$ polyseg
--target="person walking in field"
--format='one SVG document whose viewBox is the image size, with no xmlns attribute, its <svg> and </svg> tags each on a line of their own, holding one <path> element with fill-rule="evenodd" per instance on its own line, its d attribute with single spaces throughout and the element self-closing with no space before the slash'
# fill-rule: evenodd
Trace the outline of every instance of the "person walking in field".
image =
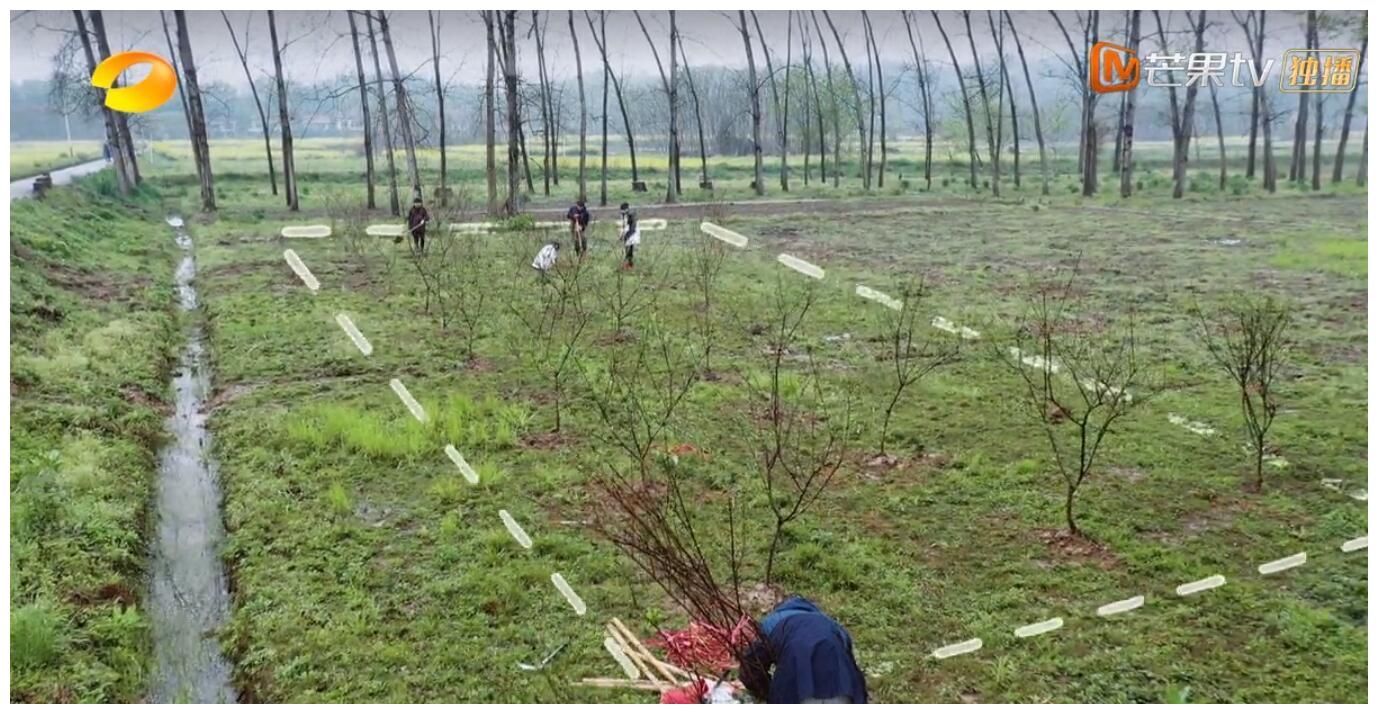
<svg viewBox="0 0 1378 714">
<path fill-rule="evenodd" d="M 641 237 L 637 223 L 637 217 L 635 212 L 631 210 L 628 203 L 624 202 L 620 205 L 621 219 L 621 232 L 620 237 L 625 249 L 624 262 L 622 266 L 623 270 L 630 270 L 634 268 L 634 257 L 635 249 L 640 243 Z"/>
<path fill-rule="evenodd" d="M 423 204 L 422 199 L 418 196 L 414 200 L 407 217 L 408 230 L 411 236 L 413 250 L 420 253 L 424 253 L 426 227 L 430 218 Z"/>
<path fill-rule="evenodd" d="M 531 265 L 537 271 L 540 278 L 543 282 L 548 281 L 548 271 L 552 269 L 557 261 L 561 245 L 558 241 L 553 241 L 542 247 L 538 253 Z"/>
<path fill-rule="evenodd" d="M 582 258 L 587 251 L 587 233 L 591 215 L 586 206 L 586 200 L 582 196 L 567 210 L 567 219 L 570 225 L 570 230 L 577 256 Z"/>
<path fill-rule="evenodd" d="M 852 640 L 846 629 L 807 599 L 796 595 L 781 602 L 759 624 L 760 636 L 740 658 L 741 682 L 757 700 L 774 704 L 811 703 L 865 704 L 868 700 L 865 677 L 855 661 Z"/>
</svg>

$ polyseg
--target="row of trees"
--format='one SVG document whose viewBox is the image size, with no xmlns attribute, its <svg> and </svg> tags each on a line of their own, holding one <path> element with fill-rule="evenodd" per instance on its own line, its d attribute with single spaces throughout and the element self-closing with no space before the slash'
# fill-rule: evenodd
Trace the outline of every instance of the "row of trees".
<svg viewBox="0 0 1378 714">
<path fill-rule="evenodd" d="M 733 87 L 722 70 L 690 67 L 674 11 L 666 12 L 668 28 L 654 29 L 640 11 L 631 13 L 654 60 L 659 91 L 636 93 L 611 62 L 605 12 L 479 11 L 486 31 L 485 80 L 479 107 L 489 173 L 499 171 L 495 148 L 501 134 L 508 144 L 506 187 L 490 175 L 487 207 L 493 213 L 519 210 L 523 182 L 527 193 L 558 187 L 570 99 L 549 68 L 551 20 L 573 49 L 578 118 L 578 194 L 588 195 L 588 144 L 601 146 L 599 201 L 606 204 L 609 131 L 624 134 L 634 190 L 646 190 L 637 153 L 647 139 L 662 136 L 670 175 L 664 200 L 674 202 L 682 191 L 682 144 L 697 144 L 700 187 L 712 187 L 708 147 L 752 155 L 754 191 L 764 194 L 768 150 L 778 152 L 777 181 L 782 192 L 791 188 L 790 156 L 803 153 L 802 180 L 818 180 L 840 183 L 844 148 L 857 159 L 848 166 L 867 188 L 885 188 L 895 106 L 912 108 L 924 134 L 923 179 L 931 187 L 936 137 L 946 135 L 967 152 L 968 184 L 999 195 L 1006 180 L 1021 188 L 1027 162 L 1021 140 L 1031 132 L 1037 146 L 1041 191 L 1050 192 L 1052 135 L 1059 133 L 1059 107 L 1039 107 L 1038 65 L 1031 66 L 1018 13 L 996 12 L 945 14 L 900 12 L 909 51 L 901 71 L 889 74 L 874 31 L 876 21 L 895 19 L 862 11 L 860 56 L 828 11 L 787 11 L 785 47 L 768 42 L 758 15 L 744 10 L 722 18 L 741 39 L 746 68 Z M 436 13 L 428 13 L 431 88 L 415 72 L 400 71 L 386 13 L 379 11 L 347 11 L 355 73 L 325 97 L 338 102 L 355 93 L 362 125 L 368 206 L 376 208 L 378 183 L 386 183 L 389 210 L 400 213 L 399 185 L 424 193 L 415 153 L 419 146 L 438 146 L 441 172 L 434 196 L 449 201 L 446 99 L 441 30 Z M 1259 63 L 1269 19 L 1265 10 L 1229 14 L 1124 12 L 1122 30 L 1110 30 L 1111 16 L 1091 11 L 1048 13 L 1065 48 L 1053 54 L 1063 70 L 1055 74 L 1080 100 L 1076 165 L 1084 195 L 1100 191 L 1100 144 L 1114 136 L 1111 164 L 1124 197 L 1135 191 L 1135 123 L 1144 123 L 1144 88 L 1105 98 L 1088 90 L 1088 49 L 1099 40 L 1114 40 L 1139 51 L 1191 51 L 1204 47 L 1208 31 L 1218 40 L 1232 36 L 1222 17 L 1234 20 Z M 265 147 L 270 188 L 277 195 L 279 161 L 287 207 L 299 208 L 293 153 L 294 98 L 282 69 L 282 54 L 296 40 L 279 36 L 274 12 L 266 13 L 274 72 L 262 95 L 248 58 L 251 15 L 239 31 L 221 14 L 249 87 Z M 182 101 L 207 211 L 214 207 L 204 104 L 189 40 L 183 45 L 185 17 L 173 14 L 178 24 L 176 50 L 164 16 L 164 31 L 186 90 Z M 1173 196 L 1184 195 L 1190 142 L 1202 139 L 1197 83 L 1182 89 L 1168 88 L 1164 116 L 1173 136 Z M 1265 188 L 1277 189 L 1272 147 L 1273 126 L 1288 113 L 1261 86 L 1249 92 L 1248 178 L 1260 162 Z M 1320 187 L 1321 98 L 1312 118 L 1310 94 L 1298 95 L 1288 179 Z M 1322 45 L 1321 37 L 1353 32 L 1351 17 L 1308 11 L 1306 46 Z M 957 91 L 940 94 L 935 87 L 944 74 L 928 54 L 924 26 L 936 29 Z M 1220 162 L 1220 183 L 1227 181 L 1225 127 L 1218 88 L 1207 82 Z M 1347 96 L 1331 179 L 1341 179 L 1357 96 Z M 518 71 L 522 48 L 535 51 L 535 81 Z M 585 82 L 585 71 L 601 73 L 601 111 Z M 1118 100 L 1114 126 L 1107 131 L 1103 104 Z M 602 141 L 589 142 L 590 117 L 599 117 Z M 734 139 L 731 127 L 748 123 L 749 139 Z M 980 35 L 989 35 L 995 55 L 977 48 Z M 277 158 L 271 145 L 274 125 L 281 136 Z M 418 107 L 417 91 L 434 98 Z M 1359 68 L 1367 56 L 1365 27 Z M 376 165 L 379 150 L 387 162 L 383 172 Z M 1358 180 L 1366 162 L 1366 132 Z M 398 153 L 406 158 L 399 180 Z M 1307 166 L 1307 143 L 1315 145 Z"/>
</svg>

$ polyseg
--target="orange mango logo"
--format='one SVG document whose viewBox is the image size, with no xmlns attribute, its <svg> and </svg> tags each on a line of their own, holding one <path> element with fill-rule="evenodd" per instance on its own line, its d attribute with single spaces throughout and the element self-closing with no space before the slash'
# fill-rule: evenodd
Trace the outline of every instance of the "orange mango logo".
<svg viewBox="0 0 1378 714">
<path fill-rule="evenodd" d="M 1094 44 L 1089 55 L 1089 81 L 1091 89 L 1097 93 L 1107 93 L 1127 91 L 1136 87 L 1140 80 L 1140 62 L 1135 53 L 1127 47 L 1103 41 Z"/>
<path fill-rule="evenodd" d="M 143 113 L 159 107 L 172 97 L 177 85 L 177 77 L 174 68 L 168 61 L 157 55 L 141 51 L 128 51 L 114 54 L 102 61 L 96 68 L 91 78 L 91 84 L 107 90 L 105 104 L 110 109 L 126 113 Z M 142 81 L 129 86 L 112 88 L 119 75 L 130 67 L 145 63 L 151 66 L 150 72 Z"/>
</svg>

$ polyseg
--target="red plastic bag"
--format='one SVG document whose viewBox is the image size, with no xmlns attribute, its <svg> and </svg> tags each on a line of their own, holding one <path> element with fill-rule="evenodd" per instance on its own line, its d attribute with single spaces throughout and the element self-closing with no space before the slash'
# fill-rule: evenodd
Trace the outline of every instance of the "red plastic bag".
<svg viewBox="0 0 1378 714">
<path fill-rule="evenodd" d="M 701 679 L 697 679 L 682 687 L 666 690 L 661 693 L 660 704 L 701 704 L 708 691 L 706 682 Z"/>
</svg>

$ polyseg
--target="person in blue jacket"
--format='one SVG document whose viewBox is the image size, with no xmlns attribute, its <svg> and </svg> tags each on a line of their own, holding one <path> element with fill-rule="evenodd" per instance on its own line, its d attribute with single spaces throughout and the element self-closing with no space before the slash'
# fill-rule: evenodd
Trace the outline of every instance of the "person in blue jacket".
<svg viewBox="0 0 1378 714">
<path fill-rule="evenodd" d="M 777 605 L 759 624 L 760 636 L 740 658 L 741 681 L 757 700 L 775 704 L 806 703 L 824 703 L 863 704 L 868 702 L 864 675 L 856 664 L 851 637 L 842 625 L 824 613 L 812 602 L 796 594 Z"/>
</svg>

